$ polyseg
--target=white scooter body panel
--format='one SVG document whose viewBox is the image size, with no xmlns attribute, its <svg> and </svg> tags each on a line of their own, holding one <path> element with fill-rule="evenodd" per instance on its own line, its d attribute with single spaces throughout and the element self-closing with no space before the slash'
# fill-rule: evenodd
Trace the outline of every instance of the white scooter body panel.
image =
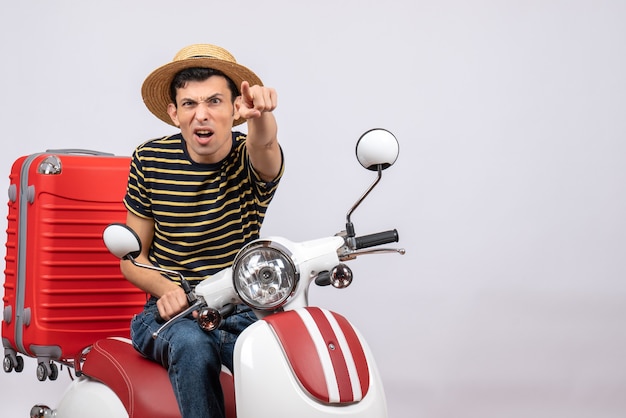
<svg viewBox="0 0 626 418">
<path fill-rule="evenodd" d="M 302 386 L 296 378 L 283 349 L 275 333 L 267 322 L 259 320 L 244 331 L 237 340 L 234 355 L 235 392 L 238 418 L 278 417 L 293 418 L 349 417 L 354 418 L 366 417 L 386 418 L 387 414 L 386 402 L 381 379 L 373 359 L 373 355 L 364 340 L 356 330 L 368 362 L 370 387 L 366 396 L 359 402 L 340 405 L 322 403 L 309 394 Z"/>
<path fill-rule="evenodd" d="M 61 400 L 55 411 L 54 417 L 59 418 L 128 418 L 128 414 L 124 406 L 121 401 L 113 391 L 107 386 L 95 380 L 84 377 L 80 377 L 72 381 Z"/>
</svg>

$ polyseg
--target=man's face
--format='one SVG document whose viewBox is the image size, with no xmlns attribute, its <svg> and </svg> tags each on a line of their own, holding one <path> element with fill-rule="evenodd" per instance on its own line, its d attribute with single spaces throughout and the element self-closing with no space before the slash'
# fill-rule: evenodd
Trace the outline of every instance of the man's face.
<svg viewBox="0 0 626 418">
<path fill-rule="evenodd" d="M 189 81 L 185 87 L 177 89 L 176 98 L 177 107 L 171 103 L 168 107 L 168 112 L 172 120 L 181 130 L 182 135 L 186 143 L 188 152 L 193 161 L 200 163 L 217 163 L 227 156 L 231 149 L 233 121 L 239 116 L 235 112 L 226 78 L 219 76 L 212 76 L 203 81 Z"/>
</svg>

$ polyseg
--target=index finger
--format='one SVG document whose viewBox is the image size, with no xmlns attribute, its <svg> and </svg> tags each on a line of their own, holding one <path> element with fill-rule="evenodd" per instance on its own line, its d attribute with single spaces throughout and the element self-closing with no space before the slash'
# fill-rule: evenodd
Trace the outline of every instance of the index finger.
<svg viewBox="0 0 626 418">
<path fill-rule="evenodd" d="M 241 92 L 242 97 L 245 99 L 251 99 L 250 85 L 249 82 L 245 81 L 242 81 L 240 90 Z"/>
</svg>

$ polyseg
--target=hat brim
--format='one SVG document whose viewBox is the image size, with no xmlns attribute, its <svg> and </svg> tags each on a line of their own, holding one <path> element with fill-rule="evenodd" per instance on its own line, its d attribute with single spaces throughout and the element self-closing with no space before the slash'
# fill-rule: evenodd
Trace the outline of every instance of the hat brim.
<svg viewBox="0 0 626 418">
<path fill-rule="evenodd" d="M 263 86 L 262 82 L 258 76 L 248 68 L 236 63 L 215 58 L 205 57 L 197 57 L 171 62 L 160 67 L 153 71 L 145 80 L 142 86 L 142 97 L 147 108 L 159 119 L 170 125 L 175 126 L 167 111 L 168 106 L 171 102 L 169 91 L 170 85 L 176 73 L 184 69 L 197 67 L 210 68 L 220 71 L 230 78 L 239 89 L 243 81 L 247 81 L 251 86 L 256 85 Z M 233 127 L 245 122 L 245 119 L 240 118 L 233 121 Z"/>
</svg>

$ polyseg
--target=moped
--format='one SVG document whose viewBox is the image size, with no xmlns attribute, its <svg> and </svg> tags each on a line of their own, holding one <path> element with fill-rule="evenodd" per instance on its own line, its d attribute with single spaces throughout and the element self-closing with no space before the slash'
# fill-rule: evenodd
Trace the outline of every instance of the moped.
<svg viewBox="0 0 626 418">
<path fill-rule="evenodd" d="M 361 166 L 378 173 L 376 179 L 347 213 L 345 230 L 333 236 L 296 243 L 281 237 L 260 238 L 245 245 L 238 253 L 232 266 L 201 282 L 193 290 L 180 273 L 138 263 L 135 259 L 141 251 L 141 243 L 134 232 L 123 224 L 111 224 L 104 230 L 103 239 L 110 252 L 141 267 L 179 277 L 188 297 L 190 307 L 163 324 L 153 337 L 180 318 L 196 311 L 198 325 L 207 332 L 216 329 L 237 304 L 244 303 L 252 309 L 259 320 L 241 332 L 235 346 L 233 372 L 223 368 L 221 378 L 228 418 L 275 417 L 303 418 L 334 417 L 368 417 L 383 418 L 387 416 L 386 400 L 381 378 L 370 349 L 360 332 L 341 314 L 308 304 L 309 289 L 312 284 L 345 288 L 351 284 L 354 274 L 345 263 L 365 254 L 394 253 L 405 254 L 404 249 L 379 247 L 399 240 L 398 231 L 392 230 L 361 236 L 356 235 L 351 215 L 379 182 L 383 171 L 396 161 L 399 151 L 398 142 L 392 133 L 383 129 L 373 129 L 363 134 L 357 142 L 356 153 Z M 43 405 L 33 406 L 30 416 L 66 418 L 90 417 L 135 418 L 180 416 L 166 370 L 160 365 L 143 358 L 126 339 L 109 338 L 96 341 L 74 361 L 75 377 L 55 410 Z"/>
</svg>

